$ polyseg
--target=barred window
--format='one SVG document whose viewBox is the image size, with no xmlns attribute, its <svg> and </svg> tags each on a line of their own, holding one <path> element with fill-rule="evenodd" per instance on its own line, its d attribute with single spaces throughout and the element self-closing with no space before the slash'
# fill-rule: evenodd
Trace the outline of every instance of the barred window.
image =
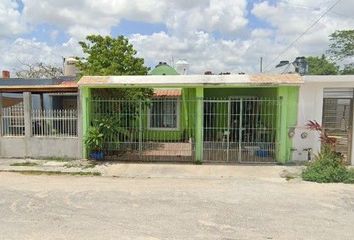
<svg viewBox="0 0 354 240">
<path fill-rule="evenodd" d="M 168 129 L 177 129 L 178 127 L 178 113 L 179 109 L 178 102 L 179 102 L 177 98 L 156 98 L 152 100 L 152 102 L 149 114 L 149 128 Z"/>
</svg>

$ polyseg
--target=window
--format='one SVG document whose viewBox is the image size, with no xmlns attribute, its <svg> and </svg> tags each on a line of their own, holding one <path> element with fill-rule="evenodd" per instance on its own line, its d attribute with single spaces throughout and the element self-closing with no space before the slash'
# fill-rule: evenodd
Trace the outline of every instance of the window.
<svg viewBox="0 0 354 240">
<path fill-rule="evenodd" d="M 156 98 L 152 100 L 152 102 L 149 113 L 149 128 L 166 129 L 178 129 L 178 114 L 179 108 L 178 104 L 179 102 L 177 98 Z"/>
</svg>

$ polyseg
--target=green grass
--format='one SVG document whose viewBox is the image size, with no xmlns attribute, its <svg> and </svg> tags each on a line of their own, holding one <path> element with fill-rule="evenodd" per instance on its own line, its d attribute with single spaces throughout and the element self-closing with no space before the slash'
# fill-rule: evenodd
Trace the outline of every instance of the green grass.
<svg viewBox="0 0 354 240">
<path fill-rule="evenodd" d="M 39 164 L 35 162 L 25 161 L 27 162 L 23 162 L 13 163 L 9 165 L 11 166 L 38 166 Z"/>
<path fill-rule="evenodd" d="M 0 172 L 10 172 L 19 173 L 25 175 L 49 175 L 60 176 L 64 175 L 77 176 L 101 176 L 101 173 L 99 172 L 69 172 L 53 171 L 49 171 L 31 170 L 20 171 L 18 170 L 3 170 Z"/>
<path fill-rule="evenodd" d="M 77 168 L 86 169 L 93 168 L 97 165 L 96 164 L 95 162 L 81 163 L 74 163 L 76 162 L 72 163 L 71 162 L 64 164 L 64 167 L 69 168 Z"/>
</svg>

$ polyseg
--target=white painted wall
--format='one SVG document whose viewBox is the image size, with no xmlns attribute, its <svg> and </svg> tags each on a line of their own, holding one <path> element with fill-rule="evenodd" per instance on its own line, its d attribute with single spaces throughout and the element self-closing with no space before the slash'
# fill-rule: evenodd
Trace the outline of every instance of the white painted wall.
<svg viewBox="0 0 354 240">
<path fill-rule="evenodd" d="M 354 75 L 348 75 L 344 76 L 304 76 L 304 84 L 300 87 L 299 98 L 297 127 L 296 125 L 295 134 L 293 138 L 293 149 L 292 160 L 307 160 L 307 152 L 303 149 L 309 148 L 313 148 L 313 154 L 317 153 L 320 149 L 320 142 L 317 134 L 312 131 L 309 131 L 305 126 L 308 120 L 315 120 L 321 124 L 322 122 L 323 94 L 324 88 L 354 88 Z M 354 166 L 354 149 L 352 146 L 351 162 Z M 304 139 L 300 138 L 303 132 L 307 132 L 308 137 Z"/>
</svg>

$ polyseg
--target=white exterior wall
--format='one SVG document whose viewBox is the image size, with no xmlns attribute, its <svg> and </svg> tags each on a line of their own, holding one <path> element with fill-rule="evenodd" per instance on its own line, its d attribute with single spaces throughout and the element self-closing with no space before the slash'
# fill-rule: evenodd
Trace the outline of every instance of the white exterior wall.
<svg viewBox="0 0 354 240">
<path fill-rule="evenodd" d="M 354 88 L 354 75 L 348 75 L 346 76 L 304 76 L 304 84 L 300 88 L 299 97 L 297 126 L 295 130 L 295 134 L 293 138 L 293 149 L 292 160 L 307 160 L 307 152 L 303 149 L 309 148 L 313 148 L 313 154 L 317 153 L 320 149 L 320 142 L 318 136 L 315 132 L 308 130 L 305 125 L 310 120 L 315 120 L 322 125 L 323 97 L 324 88 Z M 354 165 L 354 145 L 352 146 L 351 161 L 352 165 Z M 304 139 L 301 138 L 301 133 L 307 132 L 308 137 Z M 354 141 L 351 141 L 353 145 Z"/>
</svg>

